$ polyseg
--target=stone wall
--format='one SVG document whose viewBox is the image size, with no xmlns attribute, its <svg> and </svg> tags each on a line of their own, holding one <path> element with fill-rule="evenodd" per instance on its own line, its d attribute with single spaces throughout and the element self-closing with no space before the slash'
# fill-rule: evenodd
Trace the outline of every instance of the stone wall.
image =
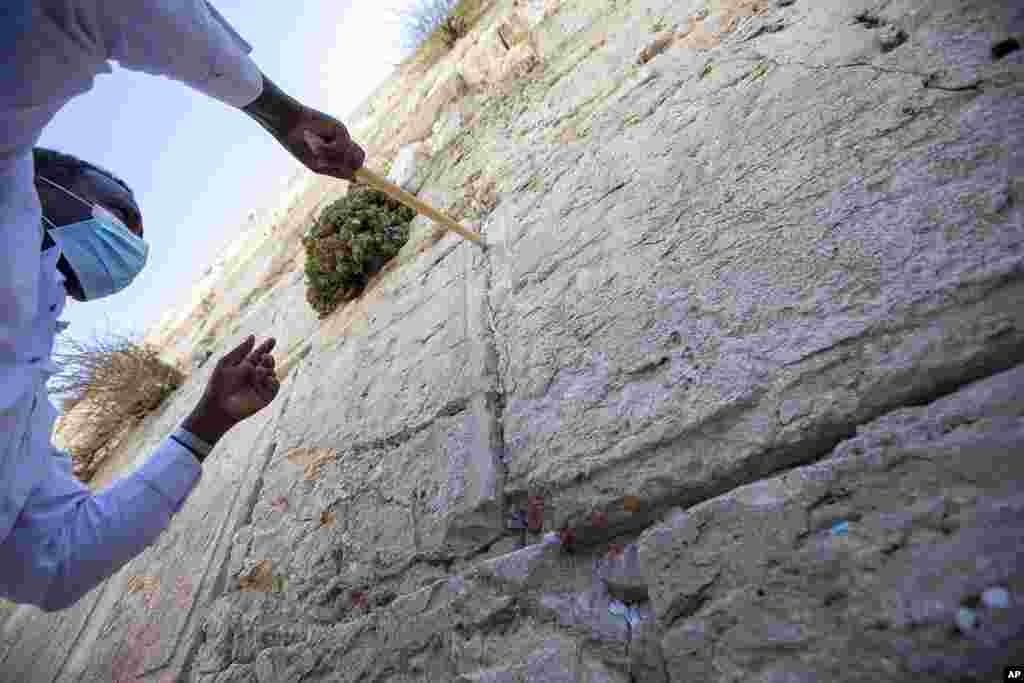
<svg viewBox="0 0 1024 683">
<path fill-rule="evenodd" d="M 221 349 L 250 333 L 281 336 L 291 369 L 273 409 L 237 429 L 219 445 L 197 490 L 159 542 L 73 609 L 57 616 L 19 607 L 1 624 L 0 673 L 11 681 L 383 682 L 939 681 L 992 680 L 1024 645 L 1024 566 L 1017 554 L 1024 529 L 1024 98 L 1023 10 L 1014 2 L 757 0 L 497 3 L 470 41 L 436 66 L 398 112 L 401 77 L 380 90 L 360 130 L 390 141 L 441 78 L 466 78 L 454 60 L 493 38 L 530 46 L 536 59 L 438 105 L 445 145 L 429 144 L 422 196 L 482 230 L 486 251 L 416 220 L 411 242 L 360 298 L 322 322 L 301 318 L 301 276 L 290 275 L 261 297 Z M 164 412 L 132 438 L 137 463 L 192 406 L 209 372 L 200 368 Z M 494 201 L 466 202 L 486 186 Z"/>
</svg>

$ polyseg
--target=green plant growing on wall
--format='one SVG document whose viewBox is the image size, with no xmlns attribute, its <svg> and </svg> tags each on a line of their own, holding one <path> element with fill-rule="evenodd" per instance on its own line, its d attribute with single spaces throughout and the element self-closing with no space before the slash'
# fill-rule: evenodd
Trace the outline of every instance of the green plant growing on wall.
<svg viewBox="0 0 1024 683">
<path fill-rule="evenodd" d="M 397 254 L 409 238 L 409 225 L 416 213 L 375 190 L 354 186 L 345 197 L 327 207 L 320 215 L 303 242 L 306 252 L 307 301 L 321 317 L 325 317 L 335 310 L 339 304 L 355 299 L 364 289 L 369 279 Z"/>
</svg>

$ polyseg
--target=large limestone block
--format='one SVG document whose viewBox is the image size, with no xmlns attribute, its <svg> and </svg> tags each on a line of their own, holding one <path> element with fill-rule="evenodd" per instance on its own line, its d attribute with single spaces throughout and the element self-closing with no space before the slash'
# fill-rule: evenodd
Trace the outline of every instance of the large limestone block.
<svg viewBox="0 0 1024 683">
<path fill-rule="evenodd" d="M 485 287 L 480 252 L 462 239 L 448 235 L 430 249 L 411 256 L 410 262 L 400 269 L 391 264 L 371 282 L 364 294 L 326 319 L 311 340 L 311 352 L 303 364 L 292 401 L 301 410 L 289 411 L 279 426 L 283 448 L 327 447 L 339 449 L 388 441 L 398 443 L 425 427 L 436 417 L 456 415 L 465 409 L 472 397 L 495 391 L 492 343 L 479 293 Z"/>
<path fill-rule="evenodd" d="M 272 566 L 272 573 L 286 578 L 288 599 L 307 603 L 317 618 L 335 620 L 357 608 L 351 601 L 353 591 L 365 592 L 369 598 L 408 590 L 408 585 L 398 580 L 413 564 L 443 564 L 451 557 L 489 544 L 501 533 L 500 474 L 491 460 L 488 440 L 474 412 L 438 420 L 399 445 L 370 447 L 357 450 L 300 449 L 278 454 L 266 473 L 261 498 L 254 509 L 247 561 L 236 570 L 242 577 L 266 561 Z M 475 459 L 483 455 L 484 473 Z"/>
<path fill-rule="evenodd" d="M 632 622 L 624 619 L 625 607 L 607 595 L 594 554 L 568 555 L 554 542 L 547 542 L 477 564 L 466 571 L 384 599 L 344 597 L 355 607 L 330 619 L 320 619 L 292 595 L 251 585 L 240 591 L 232 589 L 209 610 L 192 672 L 198 683 L 251 676 L 261 683 L 276 676 L 278 682 L 325 679 L 343 681 L 377 680 L 387 671 L 394 681 L 507 681 L 537 683 L 555 680 L 623 683 L 633 680 L 661 683 L 666 681 L 659 643 L 663 633 L 647 603 L 633 605 Z M 253 517 L 264 517 L 258 507 Z"/>
<path fill-rule="evenodd" d="M 402 270 L 386 273 L 362 297 L 327 320 L 311 343 L 311 353 L 298 365 L 287 408 L 276 423 L 277 449 L 266 471 L 249 526 L 238 539 L 245 546 L 244 557 L 231 561 L 231 584 L 260 583 L 308 606 L 315 619 L 333 621 L 352 613 L 355 593 L 382 600 L 420 588 L 423 581 L 436 580 L 448 563 L 488 546 L 504 532 L 503 471 L 496 400 L 493 349 L 477 293 L 483 286 L 478 252 L 449 237 Z"/>
<path fill-rule="evenodd" d="M 978 383 L 926 407 L 898 410 L 860 429 L 857 436 L 841 444 L 826 460 L 737 489 L 675 515 L 640 538 L 641 558 L 657 617 L 669 629 L 662 646 L 674 680 L 782 680 L 931 680 L 991 680 L 1024 646 L 1024 565 L 1018 552 L 1024 537 L 1024 366 Z M 991 589 L 1006 589 L 1013 598 L 1006 607 L 986 606 L 981 597 Z"/>
<path fill-rule="evenodd" d="M 448 106 L 456 102 L 468 93 L 472 83 L 467 81 L 463 74 L 454 69 L 449 73 L 438 80 L 410 117 L 403 117 L 397 140 L 398 147 L 422 141 L 429 137 L 436 122 Z"/>
<path fill-rule="evenodd" d="M 376 679 L 388 670 L 398 671 L 402 681 L 455 681 L 457 668 L 469 669 L 477 662 L 493 662 L 492 655 L 466 651 L 458 636 L 510 621 L 514 613 L 513 600 L 478 582 L 455 576 L 402 596 L 335 626 L 305 625 L 294 603 L 272 594 L 249 591 L 229 595 L 214 606 L 205 625 L 205 638 L 193 668 L 200 681 L 215 680 L 236 665 L 256 674 L 273 668 L 283 673 L 279 683 L 299 680 L 303 677 L 330 676 L 331 680 L 351 682 Z M 506 646 L 511 650 L 528 646 L 540 650 L 552 634 L 551 629 L 527 629 L 523 638 L 509 638 Z"/>
<path fill-rule="evenodd" d="M 499 32 L 499 26 L 493 26 L 483 33 L 475 45 L 469 49 L 460 64 L 460 70 L 468 85 L 472 88 L 487 87 L 496 81 L 504 58 L 508 51 Z"/>
<path fill-rule="evenodd" d="M 500 66 L 498 79 L 503 81 L 523 78 L 537 67 L 541 62 L 541 58 L 533 46 L 526 44 L 521 44 L 512 48 L 505 56 Z"/>
<path fill-rule="evenodd" d="M 762 39 L 773 61 L 716 59 L 709 73 L 677 47 L 659 57 L 667 73 L 678 64 L 679 77 L 655 79 L 624 100 L 610 99 L 588 120 L 595 143 L 584 149 L 535 150 L 515 158 L 516 178 L 526 190 L 505 199 L 487 224 L 494 273 L 492 295 L 508 390 L 504 420 L 511 500 L 544 494 L 552 511 L 547 528 L 585 527 L 595 509 L 607 511 L 610 531 L 640 530 L 668 506 L 695 502 L 777 470 L 822 456 L 859 425 L 901 405 L 926 401 L 1024 359 L 1024 215 L 1019 178 L 1024 174 L 1024 101 L 1019 96 L 1019 66 L 992 58 L 981 35 L 968 49 L 950 33 L 998 26 L 997 14 L 976 4 L 964 17 L 935 13 L 915 28 L 910 41 L 890 54 L 875 50 L 878 66 L 839 68 L 807 61 L 802 45 L 787 46 L 781 32 Z M 898 55 L 937 72 L 966 64 L 992 84 L 983 90 L 924 88 L 921 80 L 885 66 Z M 845 2 L 811 8 L 821 40 L 847 30 Z"/>
<path fill-rule="evenodd" d="M 520 653 L 518 657 L 509 657 L 507 653 L 500 665 L 463 674 L 456 679 L 458 683 L 626 683 L 630 680 L 627 673 L 610 668 L 601 662 L 589 658 L 582 654 L 581 644 L 563 637 L 549 635 L 545 640 L 533 643 L 534 648 Z"/>
</svg>

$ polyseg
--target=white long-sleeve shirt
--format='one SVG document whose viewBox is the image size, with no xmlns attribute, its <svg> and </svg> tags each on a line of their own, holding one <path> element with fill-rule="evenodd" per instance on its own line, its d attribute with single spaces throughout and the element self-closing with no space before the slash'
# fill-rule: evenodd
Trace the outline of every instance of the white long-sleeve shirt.
<svg viewBox="0 0 1024 683">
<path fill-rule="evenodd" d="M 46 381 L 54 372 L 50 359 L 66 292 L 57 268 L 58 248 L 42 252 L 41 209 L 35 188 L 32 149 L 49 120 L 68 100 L 91 89 L 95 75 L 111 72 L 110 59 L 129 69 L 168 76 L 230 105 L 242 108 L 262 93 L 262 74 L 247 54 L 252 50 L 213 8 L 201 0 L 4 0 L 0 5 L 0 596 L 54 610 L 69 606 L 157 539 L 199 480 L 201 466 L 188 449 L 169 438 L 140 469 L 95 496 L 72 477 L 66 456 L 58 457 L 50 441 L 57 412 L 47 396 Z"/>
</svg>

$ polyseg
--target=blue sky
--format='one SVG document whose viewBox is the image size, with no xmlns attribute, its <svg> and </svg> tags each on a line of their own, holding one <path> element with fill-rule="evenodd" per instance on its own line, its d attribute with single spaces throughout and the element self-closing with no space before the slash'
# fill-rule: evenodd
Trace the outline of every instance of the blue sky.
<svg viewBox="0 0 1024 683">
<path fill-rule="evenodd" d="M 81 337 L 109 327 L 122 332 L 143 332 L 173 306 L 185 300 L 192 285 L 243 224 L 250 212 L 274 205 L 286 181 L 301 169 L 300 165 L 257 124 L 242 113 L 170 79 L 127 71 L 114 65 L 114 74 L 98 76 L 92 91 L 68 103 L 43 133 L 39 144 L 70 153 L 111 170 L 130 184 L 142 209 L 150 256 L 148 266 L 130 288 L 105 300 L 87 303 L 69 302 L 65 317 L 72 325 L 70 334 Z M 397 23 L 380 0 L 293 0 L 287 3 L 245 2 L 241 0 L 213 0 L 216 7 L 253 47 L 252 58 L 282 89 L 308 105 L 329 113 L 347 123 L 346 116 L 389 74 L 400 59 Z"/>
</svg>

